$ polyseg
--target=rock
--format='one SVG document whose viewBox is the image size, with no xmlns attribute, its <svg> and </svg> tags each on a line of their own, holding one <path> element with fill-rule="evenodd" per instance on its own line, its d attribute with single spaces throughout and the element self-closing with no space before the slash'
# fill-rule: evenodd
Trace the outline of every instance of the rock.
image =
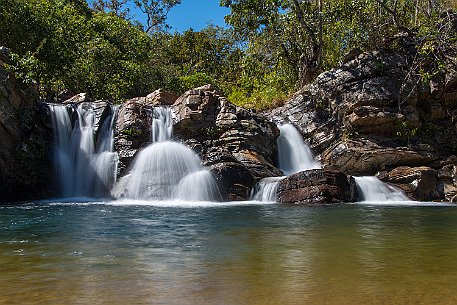
<svg viewBox="0 0 457 305">
<path fill-rule="evenodd" d="M 162 89 L 159 89 L 147 95 L 145 99 L 145 104 L 147 105 L 154 106 L 163 105 L 161 106 L 172 105 L 177 100 L 178 96 L 172 93 L 166 91 Z"/>
<path fill-rule="evenodd" d="M 222 199 L 228 201 L 237 201 L 248 200 L 250 196 L 250 192 L 255 183 L 254 177 L 248 169 L 231 154 L 228 150 L 222 148 L 212 147 L 202 155 L 203 165 L 210 167 L 210 170 L 216 180 L 222 195 Z"/>
<path fill-rule="evenodd" d="M 341 170 L 352 175 L 372 175 L 379 171 L 404 165 L 411 166 L 418 165 L 425 165 L 437 159 L 436 155 L 424 148 L 423 150 L 417 149 L 413 150 L 406 147 L 402 147 L 394 146 L 395 142 L 388 146 L 376 143 L 373 139 L 356 139 L 336 142 L 334 146 L 327 150 L 323 153 L 321 161 L 325 164 Z"/>
<path fill-rule="evenodd" d="M 141 147 L 150 142 L 151 135 L 151 119 L 149 114 L 150 110 L 141 100 L 136 98 L 128 101 L 121 105 L 118 111 L 115 134 L 115 146 L 119 156 L 119 174 L 123 175 L 133 159 L 134 156 Z"/>
<path fill-rule="evenodd" d="M 405 192 L 408 197 L 420 201 L 428 201 L 440 199 L 436 189 L 437 183 L 437 173 L 434 169 L 425 166 L 415 167 L 403 166 L 396 168 L 389 172 L 383 177 L 383 181 L 391 183 L 401 188 Z"/>
<path fill-rule="evenodd" d="M 278 202 L 285 204 L 332 204 L 344 202 L 350 202 L 355 201 L 354 187 L 351 187 L 351 184 L 347 176 L 341 172 L 336 170 L 320 169 L 314 169 L 297 173 L 289 176 L 279 182 L 278 193 Z"/>
<path fill-rule="evenodd" d="M 92 102 L 93 100 L 89 97 L 87 93 L 79 93 L 69 98 L 62 102 L 64 104 L 77 104 L 87 102 Z"/>
<path fill-rule="evenodd" d="M 49 148 L 52 137 L 52 133 L 43 122 L 48 120 L 46 110 L 41 109 L 39 103 L 35 85 L 28 87 L 18 81 L 3 68 L 8 59 L 6 55 L 0 55 L 0 62 L 0 108 L 0 201 L 14 201 L 34 199 L 41 199 L 54 194 L 52 189 L 53 179 L 51 164 L 49 158 Z"/>
<path fill-rule="evenodd" d="M 348 53 L 343 56 L 342 63 L 346 63 L 355 59 L 360 55 L 362 54 L 362 52 L 359 48 L 355 48 L 351 50 Z"/>
<path fill-rule="evenodd" d="M 446 165 L 438 171 L 437 179 L 438 178 L 436 189 L 439 198 L 443 199 L 450 202 L 457 202 L 457 183 L 456 177 L 457 179 L 457 163 L 453 164 Z"/>
<path fill-rule="evenodd" d="M 234 105 L 221 96 L 214 87 L 208 85 L 188 91 L 178 98 L 172 107 L 176 115 L 174 129 L 175 136 L 184 141 L 194 139 L 207 148 L 216 147 L 226 149 L 253 174 L 256 179 L 272 176 L 279 176 L 283 174 L 274 166 L 277 152 L 276 140 L 279 135 L 279 131 L 274 123 L 257 114 Z"/>
</svg>

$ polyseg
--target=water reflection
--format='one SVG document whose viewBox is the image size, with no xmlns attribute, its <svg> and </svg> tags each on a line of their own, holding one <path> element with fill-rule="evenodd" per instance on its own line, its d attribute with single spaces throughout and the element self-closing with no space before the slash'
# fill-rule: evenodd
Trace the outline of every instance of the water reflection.
<svg viewBox="0 0 457 305">
<path fill-rule="evenodd" d="M 111 206 L 106 205 L 34 205 L 15 207 L 0 207 L 0 303 L 9 304 L 263 304 L 456 304 L 457 300 L 454 290 L 457 279 L 457 210 L 453 208 L 356 206 L 322 207 L 283 207 L 275 205 L 204 207 Z"/>
</svg>

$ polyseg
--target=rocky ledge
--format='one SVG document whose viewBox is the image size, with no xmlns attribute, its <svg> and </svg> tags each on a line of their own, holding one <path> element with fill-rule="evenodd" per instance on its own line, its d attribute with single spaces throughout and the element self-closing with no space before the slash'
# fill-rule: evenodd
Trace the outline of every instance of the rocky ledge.
<svg viewBox="0 0 457 305">
<path fill-rule="evenodd" d="M 438 71 L 433 62 L 418 53 L 415 39 L 400 35 L 393 40 L 392 45 L 387 45 L 377 51 L 362 53 L 336 68 L 320 74 L 314 82 L 295 94 L 285 105 L 265 114 L 272 120 L 279 123 L 288 122 L 296 126 L 322 163 L 326 167 L 336 168 L 350 175 L 374 175 L 403 189 L 409 197 L 418 200 L 455 201 L 457 176 L 454 169 L 457 165 L 457 126 L 455 119 L 457 108 L 457 67 L 454 59 L 456 55 L 452 48 L 443 63 L 446 67 Z M 413 70 L 419 66 L 428 71 L 436 71 L 431 79 L 424 80 L 419 71 Z"/>
</svg>

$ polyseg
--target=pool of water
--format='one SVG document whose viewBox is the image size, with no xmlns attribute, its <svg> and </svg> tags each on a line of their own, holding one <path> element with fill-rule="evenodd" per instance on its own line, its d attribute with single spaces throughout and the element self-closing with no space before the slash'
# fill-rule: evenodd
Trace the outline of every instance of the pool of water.
<svg viewBox="0 0 457 305">
<path fill-rule="evenodd" d="M 300 207 L 271 204 L 209 204 L 126 202 L 61 203 L 55 202 L 0 206 L 0 304 L 210 304 L 244 304 L 255 305 L 286 304 L 457 304 L 457 207 L 451 206 L 401 205 L 365 205 L 353 204 L 334 206 Z"/>
</svg>

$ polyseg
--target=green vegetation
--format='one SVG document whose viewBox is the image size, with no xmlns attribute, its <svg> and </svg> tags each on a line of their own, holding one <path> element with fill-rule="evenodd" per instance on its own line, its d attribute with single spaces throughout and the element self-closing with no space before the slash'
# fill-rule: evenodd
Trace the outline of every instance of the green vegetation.
<svg viewBox="0 0 457 305">
<path fill-rule="evenodd" d="M 423 80 L 428 81 L 445 67 L 438 55 L 445 43 L 456 36 L 443 29 L 443 11 L 457 6 L 455 1 L 436 0 L 432 1 L 404 0 L 325 0 L 308 1 L 290 0 L 221 0 L 220 4 L 232 9 L 226 20 L 231 28 L 210 26 L 200 31 L 189 30 L 183 33 L 167 33 L 166 16 L 172 7 L 179 4 L 181 0 L 95 0 L 88 3 L 83 0 L 0 0 L 0 44 L 10 48 L 12 55 L 11 70 L 26 83 L 37 82 L 42 97 L 51 99 L 64 88 L 74 92 L 86 92 L 94 98 L 109 98 L 119 101 L 136 96 L 143 96 L 160 87 L 179 94 L 188 89 L 208 83 L 216 85 L 236 104 L 263 110 L 279 105 L 294 91 L 313 81 L 320 72 L 338 65 L 346 53 L 355 48 L 366 50 L 376 48 L 398 32 L 421 38 L 420 55 L 429 57 L 436 62 L 433 70 L 417 67 Z M 147 24 L 140 24 L 131 18 L 129 10 L 134 4 L 147 16 Z"/>
</svg>

